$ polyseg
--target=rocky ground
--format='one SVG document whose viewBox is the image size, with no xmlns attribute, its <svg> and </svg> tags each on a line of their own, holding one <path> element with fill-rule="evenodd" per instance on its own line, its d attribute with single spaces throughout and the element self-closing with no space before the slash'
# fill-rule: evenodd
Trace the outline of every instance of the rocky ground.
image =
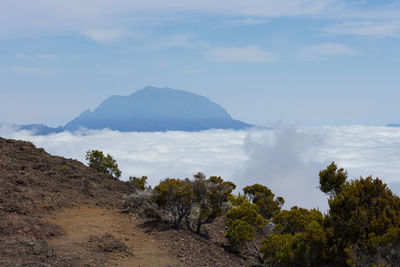
<svg viewBox="0 0 400 267">
<path fill-rule="evenodd" d="M 121 211 L 122 195 L 134 192 L 132 185 L 96 171 L 75 160 L 50 155 L 42 149 L 35 148 L 31 143 L 0 138 L 0 266 L 244 266 L 254 264 L 251 260 L 240 257 L 228 251 L 224 237 L 224 223 L 220 220 L 210 227 L 210 241 L 184 230 L 177 231 L 167 224 L 159 221 L 136 218 Z"/>
</svg>

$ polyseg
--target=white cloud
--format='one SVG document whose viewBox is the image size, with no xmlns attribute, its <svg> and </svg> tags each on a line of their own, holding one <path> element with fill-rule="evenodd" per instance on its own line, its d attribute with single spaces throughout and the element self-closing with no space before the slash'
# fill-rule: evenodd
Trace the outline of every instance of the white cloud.
<svg viewBox="0 0 400 267">
<path fill-rule="evenodd" d="M 194 14 L 254 17 L 272 17 L 313 15 L 322 13 L 336 5 L 339 0 L 293 0 L 289 1 L 273 0 L 222 0 L 218 1 L 208 0 L 199 1 L 195 0 L 186 1 L 182 0 L 150 0 L 146 1 L 132 0 L 88 0 L 84 1 L 72 0 L 64 2 L 49 0 L 40 0 L 36 1 L 24 0 L 17 1 L 11 0 L 2 0 L 0 14 L 0 33 L 11 35 L 23 34 L 29 35 L 36 32 L 58 32 L 69 31 L 82 32 L 82 29 L 92 28 L 97 29 L 112 28 L 124 28 L 128 25 L 136 24 L 137 20 L 153 16 L 160 17 L 169 17 L 178 14 L 185 14 L 189 18 Z M 90 33 L 97 39 L 108 39 L 110 35 L 119 35 L 119 33 L 109 32 L 99 32 Z"/>
<path fill-rule="evenodd" d="M 301 57 L 314 59 L 329 56 L 334 56 L 355 55 L 359 55 L 359 52 L 345 45 L 337 43 L 319 43 L 321 44 L 316 44 L 309 46 L 303 48 L 300 53 Z"/>
<path fill-rule="evenodd" d="M 324 29 L 328 32 L 336 34 L 376 36 L 381 37 L 398 36 L 400 14 L 399 5 L 394 4 L 390 5 L 386 4 L 370 5 L 364 1 L 353 3 L 342 0 L 291 0 L 287 1 L 277 0 L 222 0 L 218 1 L 208 0 L 199 1 L 195 0 L 150 0 L 146 1 L 132 0 L 88 0 L 84 1 L 72 0 L 63 2 L 48 0 L 40 0 L 36 1 L 24 0 L 17 1 L 11 0 L 2 0 L 0 11 L 0 38 L 10 38 L 24 36 L 31 36 L 36 34 L 79 33 L 83 32 L 96 41 L 108 42 L 122 37 L 138 28 L 150 29 L 153 23 L 159 25 L 166 21 L 175 20 L 190 21 L 197 16 L 224 16 L 228 21 L 232 18 L 232 23 L 251 25 L 263 23 L 269 19 L 285 17 L 294 17 L 333 18 L 341 20 L 373 20 L 365 22 L 348 22 L 335 25 Z"/>
<path fill-rule="evenodd" d="M 380 177 L 394 189 L 399 190 L 400 178 L 400 128 L 354 126 L 338 127 L 316 127 L 310 128 L 245 131 L 215 130 L 191 133 L 187 132 L 123 133 L 108 130 L 96 131 L 87 131 L 80 134 L 73 134 L 66 132 L 48 136 L 31 136 L 29 132 L 23 131 L 17 132 L 4 125 L 0 130 L 0 136 L 31 141 L 38 147 L 44 147 L 49 153 L 79 160 L 84 162 L 85 152 L 90 149 L 100 149 L 114 156 L 122 170 L 124 180 L 130 175 L 147 175 L 152 185 L 157 184 L 160 179 L 167 177 L 189 177 L 200 170 L 208 175 L 219 175 L 236 183 L 239 189 L 253 183 L 260 183 L 269 187 L 278 195 L 282 195 L 286 200 L 286 209 L 295 204 L 309 208 L 318 207 L 324 210 L 327 206 L 326 197 L 316 189 L 318 182 L 318 172 L 332 161 L 348 170 L 350 179 L 371 175 Z M 395 191 L 398 195 L 400 191 Z"/>
<path fill-rule="evenodd" d="M 246 139 L 243 147 L 248 157 L 243 169 L 242 168 L 238 177 L 246 177 L 246 183 L 250 184 L 259 183 L 266 185 L 277 195 L 285 197 L 286 208 L 296 205 L 301 201 L 301 206 L 305 206 L 311 208 L 318 207 L 324 211 L 327 207 L 326 196 L 317 189 L 318 185 L 318 172 L 326 166 L 327 162 L 321 161 L 314 157 L 320 147 L 326 142 L 325 137 L 317 132 L 305 133 L 295 129 L 286 129 L 250 133 Z"/>
<path fill-rule="evenodd" d="M 373 37 L 400 37 L 400 20 L 392 20 L 390 21 L 367 21 L 355 22 L 351 21 L 338 24 L 330 26 L 324 29 L 323 30 L 327 33 L 335 35 L 353 35 Z"/>
<path fill-rule="evenodd" d="M 125 37 L 129 34 L 126 30 L 122 29 L 92 29 L 84 31 L 84 35 L 85 35 L 95 41 L 102 43 L 108 43 L 120 40 L 124 37 Z"/>
<path fill-rule="evenodd" d="M 216 48 L 212 49 L 207 52 L 207 57 L 217 61 L 224 62 L 256 62 L 260 63 L 265 62 L 270 62 L 275 60 L 276 56 L 273 54 L 256 45 L 246 45 L 248 46 L 232 47 L 226 47 Z"/>
<path fill-rule="evenodd" d="M 238 15 L 261 16 L 277 17 L 284 16 L 295 16 L 320 13 L 341 2 L 336 0 L 292 0 L 283 2 L 279 0 L 250 0 L 246 1 L 234 0 L 223 0 L 219 1 L 205 0 L 201 1 L 191 0 L 187 1 L 181 0 L 172 0 L 168 1 L 160 0 L 150 0 L 146 1 L 132 0 L 89 0 L 85 1 L 71 0 L 66 3 L 62 4 L 49 0 L 43 0 L 33 3 L 28 0 L 22 0 L 17 3 L 11 0 L 3 0 L 2 4 L 4 13 L 8 11 L 8 15 L 17 15 L 22 13 L 26 15 L 45 15 L 50 18 L 71 18 L 83 20 L 100 19 L 106 16 L 113 15 L 131 13 L 131 14 L 150 13 L 156 14 L 162 12 L 178 13 L 183 12 L 199 12 L 216 13 L 228 15 Z"/>
</svg>

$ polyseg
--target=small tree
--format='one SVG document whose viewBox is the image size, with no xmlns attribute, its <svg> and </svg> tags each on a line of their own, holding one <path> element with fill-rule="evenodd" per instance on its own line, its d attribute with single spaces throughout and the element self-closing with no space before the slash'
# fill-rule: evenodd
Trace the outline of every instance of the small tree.
<svg viewBox="0 0 400 267">
<path fill-rule="evenodd" d="M 255 229 L 263 227 L 267 222 L 260 214 L 257 205 L 248 202 L 244 202 L 239 206 L 233 208 L 227 212 L 226 217 L 226 224 L 228 228 L 226 235 L 227 238 L 234 247 L 240 247 L 253 240 L 255 236 Z"/>
<path fill-rule="evenodd" d="M 281 209 L 284 203 L 283 197 L 278 197 L 274 199 L 275 196 L 269 188 L 265 186 L 258 184 L 253 184 L 255 185 L 245 187 L 243 190 L 246 196 L 249 198 L 252 203 L 256 204 L 259 209 L 261 215 L 266 219 L 270 219 L 276 215 Z"/>
<path fill-rule="evenodd" d="M 320 171 L 319 175 L 320 179 L 320 190 L 323 192 L 332 196 L 340 192 L 347 178 L 347 172 L 346 170 L 345 172 L 343 168 L 338 169 L 334 162 L 333 162 L 325 169 Z"/>
<path fill-rule="evenodd" d="M 235 207 L 239 206 L 244 203 L 249 201 L 248 197 L 246 195 L 242 194 L 239 191 L 238 195 L 233 195 L 229 196 L 228 200 L 233 207 Z"/>
<path fill-rule="evenodd" d="M 86 152 L 86 160 L 88 161 L 89 167 L 90 167 L 98 171 L 112 175 L 114 177 L 118 178 L 121 176 L 121 172 L 119 169 L 115 159 L 110 155 L 108 154 L 105 156 L 103 152 L 98 150 L 90 150 Z"/>
<path fill-rule="evenodd" d="M 332 234 L 331 238 L 334 245 L 335 262 L 336 261 L 342 264 L 347 260 L 347 264 L 357 260 L 356 253 L 361 254 L 360 258 L 370 257 L 374 256 L 374 251 L 368 247 L 368 244 L 372 244 L 381 237 L 386 236 L 395 228 L 400 228 L 400 198 L 392 193 L 392 191 L 378 178 L 367 177 L 358 179 L 345 183 L 340 191 L 329 200 L 329 211 L 326 224 L 332 230 Z M 399 252 L 396 257 L 399 257 Z M 395 255 L 393 251 L 392 255 Z"/>
<path fill-rule="evenodd" d="M 182 220 L 190 215 L 194 202 L 193 187 L 188 179 L 183 180 L 170 178 L 166 178 L 166 179 L 160 182 L 153 190 L 152 198 L 153 198 L 158 207 L 163 209 L 169 212 L 173 219 L 174 224 L 177 229 L 180 229 L 181 227 Z"/>
<path fill-rule="evenodd" d="M 146 188 L 147 181 L 148 177 L 146 176 L 142 176 L 141 178 L 135 177 L 130 176 L 129 178 L 129 182 L 133 184 L 137 190 L 145 190 Z"/>
<path fill-rule="evenodd" d="M 295 206 L 288 210 L 282 211 L 272 219 L 275 225 L 274 229 L 274 233 L 268 236 L 263 240 L 263 244 L 260 250 L 264 254 L 264 258 L 268 259 L 272 263 L 279 263 L 288 266 L 319 266 L 323 264 L 325 259 L 325 252 L 327 241 L 326 234 L 323 227 L 323 214 L 319 211 L 315 209 L 309 210 Z"/>
<path fill-rule="evenodd" d="M 199 215 L 194 219 L 195 229 L 193 229 L 191 221 L 187 220 L 188 228 L 194 231 L 198 234 L 201 234 L 201 225 L 211 223 L 218 217 L 222 215 L 226 212 L 226 207 L 223 206 L 228 200 L 236 186 L 233 182 L 225 181 L 220 177 L 212 176 L 207 180 L 205 175 L 201 173 L 197 173 L 194 177 L 194 179 L 191 183 L 193 187 L 193 191 L 196 204 L 199 209 Z"/>
<path fill-rule="evenodd" d="M 325 253 L 327 241 L 326 234 L 322 226 L 315 222 L 313 222 L 307 226 L 304 232 L 298 232 L 294 234 L 282 234 L 274 233 L 268 236 L 263 240 L 263 244 L 260 250 L 264 254 L 264 258 L 268 259 L 273 267 L 275 263 L 279 266 L 324 266 L 326 257 Z"/>
<path fill-rule="evenodd" d="M 314 209 L 310 210 L 295 206 L 288 210 L 283 210 L 273 218 L 273 222 L 275 225 L 274 231 L 284 234 L 294 234 L 300 232 L 304 232 L 309 225 L 314 221 L 321 225 L 323 221 L 323 214 L 318 210 Z"/>
</svg>

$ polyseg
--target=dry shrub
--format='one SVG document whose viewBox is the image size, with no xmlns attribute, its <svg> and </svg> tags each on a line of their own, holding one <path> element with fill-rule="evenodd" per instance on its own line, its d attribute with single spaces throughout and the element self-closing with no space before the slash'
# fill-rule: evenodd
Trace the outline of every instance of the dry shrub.
<svg viewBox="0 0 400 267">
<path fill-rule="evenodd" d="M 133 193 L 129 195 L 125 195 L 123 199 L 123 207 L 125 212 L 131 213 L 141 218 L 146 218 L 159 219 L 163 216 L 159 211 L 156 203 L 150 198 L 151 190 L 147 189 L 145 190 L 140 190 Z"/>
</svg>

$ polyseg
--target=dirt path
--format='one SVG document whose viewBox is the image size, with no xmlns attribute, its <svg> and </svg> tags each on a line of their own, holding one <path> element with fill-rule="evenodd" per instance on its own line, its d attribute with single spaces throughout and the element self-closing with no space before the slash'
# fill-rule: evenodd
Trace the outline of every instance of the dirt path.
<svg viewBox="0 0 400 267">
<path fill-rule="evenodd" d="M 47 220 L 64 228 L 66 233 L 62 236 L 48 241 L 49 245 L 58 253 L 56 254 L 67 260 L 63 263 L 67 265 L 104 266 L 181 266 L 182 264 L 177 258 L 173 256 L 166 250 L 159 247 L 156 241 L 148 235 L 144 233 L 142 228 L 138 226 L 141 221 L 126 214 L 122 214 L 115 210 L 93 207 L 80 207 L 65 210 L 61 212 L 50 215 Z M 106 233 L 110 234 L 116 239 L 123 242 L 128 248 L 131 254 L 124 252 L 107 252 L 101 249 L 94 243 L 89 241 L 96 237 L 103 237 Z"/>
</svg>

